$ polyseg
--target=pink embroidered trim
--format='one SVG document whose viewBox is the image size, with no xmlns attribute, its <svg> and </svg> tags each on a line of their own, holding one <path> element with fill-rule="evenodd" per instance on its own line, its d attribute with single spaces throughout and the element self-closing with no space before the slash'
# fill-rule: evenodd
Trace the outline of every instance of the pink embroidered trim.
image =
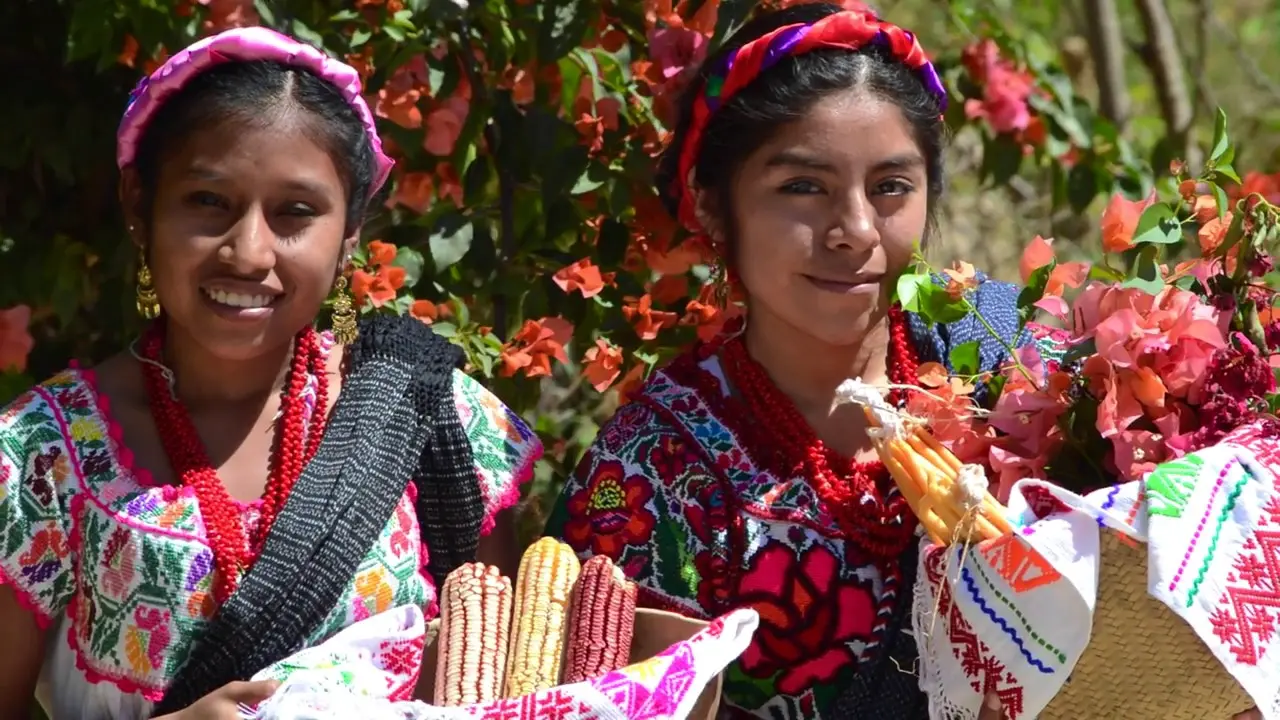
<svg viewBox="0 0 1280 720">
<path fill-rule="evenodd" d="M 10 587 L 15 596 L 18 605 L 33 615 L 38 628 L 42 632 L 48 630 L 52 623 L 52 616 L 42 605 L 33 592 L 28 591 L 6 573 L 3 567 L 0 567 L 0 587 Z"/>
<path fill-rule="evenodd" d="M 490 534 L 496 525 L 496 516 L 503 511 L 515 505 L 520 499 L 522 487 L 533 477 L 534 467 L 537 461 L 543 456 L 544 448 L 540 442 L 535 442 L 532 450 L 512 475 L 511 480 L 500 493 L 495 502 L 486 497 L 486 505 L 491 505 L 491 510 L 486 515 L 481 525 L 480 536 L 484 537 Z"/>
</svg>

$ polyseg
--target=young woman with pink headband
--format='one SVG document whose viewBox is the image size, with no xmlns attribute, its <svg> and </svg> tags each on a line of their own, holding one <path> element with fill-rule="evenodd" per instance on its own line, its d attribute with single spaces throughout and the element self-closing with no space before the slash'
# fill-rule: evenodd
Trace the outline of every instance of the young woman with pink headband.
<svg viewBox="0 0 1280 720">
<path fill-rule="evenodd" d="M 477 557 L 506 566 L 514 549 L 497 513 L 514 502 L 542 446 L 524 424 L 460 370 L 462 353 L 416 320 L 384 317 L 357 322 L 344 276 L 364 219 L 393 164 L 381 146 L 355 70 L 299 42 L 261 27 L 208 37 L 176 55 L 135 89 L 118 134 L 120 193 L 126 222 L 139 254 L 136 289 L 138 311 L 152 321 L 136 343 L 93 368 L 71 368 L 32 389 L 0 412 L 0 674 L 0 717 L 23 717 L 35 691 L 55 720 L 240 717 L 237 706 L 259 702 L 273 688 L 238 681 L 370 614 L 410 602 L 435 613 L 435 589 L 450 570 Z M 329 296 L 334 297 L 333 332 L 314 327 Z"/>
<path fill-rule="evenodd" d="M 641 603 L 704 619 L 752 606 L 761 620 L 750 647 L 724 675 L 723 717 L 756 717 L 774 720 L 920 720 L 931 716 L 919 682 L 911 616 L 918 536 L 915 519 L 870 445 L 862 409 L 835 403 L 836 388 L 849 377 L 884 386 L 898 403 L 902 386 L 915 385 L 919 361 L 949 362 L 950 347 L 977 340 L 983 371 L 999 366 L 1016 337 L 1016 286 L 982 280 L 974 301 L 1005 342 L 992 338 L 973 317 L 935 329 L 891 304 L 892 290 L 919 241 L 929 241 L 943 183 L 945 90 L 914 34 L 871 15 L 810 2 L 755 18 L 706 61 L 683 99 L 681 117 L 658 173 L 658 187 L 672 212 L 714 250 L 746 304 L 746 319 L 712 342 L 700 344 L 652 375 L 640 392 L 603 429 L 568 482 L 547 529 L 583 555 L 608 554 L 641 586 Z M 999 696 L 990 696 L 979 718 L 1002 718 Z"/>
</svg>

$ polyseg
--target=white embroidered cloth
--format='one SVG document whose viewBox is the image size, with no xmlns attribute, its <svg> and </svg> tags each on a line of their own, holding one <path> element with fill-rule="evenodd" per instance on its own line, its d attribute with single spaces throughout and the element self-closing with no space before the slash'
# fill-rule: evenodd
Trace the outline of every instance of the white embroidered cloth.
<svg viewBox="0 0 1280 720">
<path fill-rule="evenodd" d="M 1215 446 L 1159 466 L 1147 479 L 1080 496 L 1042 482 L 1027 479 L 1015 486 L 1008 509 L 1020 532 L 970 548 L 942 549 L 927 542 L 919 564 L 913 620 L 921 661 L 921 687 L 930 697 L 930 718 L 976 719 L 985 692 L 998 691 L 1012 720 L 1036 717 L 1060 691 L 1088 644 L 1097 594 L 1100 526 L 1110 527 L 1148 546 L 1148 590 L 1189 625 L 1253 700 L 1266 720 L 1280 719 L 1280 438 L 1264 436 L 1259 426 L 1247 426 Z M 1042 505 L 1048 494 L 1060 502 L 1046 514 Z"/>
<path fill-rule="evenodd" d="M 442 708 L 411 700 L 421 667 L 427 627 L 416 606 L 399 607 L 352 625 L 319 646 L 304 650 L 256 675 L 253 679 L 280 679 L 283 684 L 271 698 L 254 709 L 241 710 L 245 720 L 512 720 L 640 720 L 687 717 L 706 686 L 746 649 L 760 619 L 753 609 L 736 610 L 718 619 L 686 641 L 679 642 L 657 656 L 590 681 L 557 687 L 520 698 L 457 708 Z"/>
</svg>

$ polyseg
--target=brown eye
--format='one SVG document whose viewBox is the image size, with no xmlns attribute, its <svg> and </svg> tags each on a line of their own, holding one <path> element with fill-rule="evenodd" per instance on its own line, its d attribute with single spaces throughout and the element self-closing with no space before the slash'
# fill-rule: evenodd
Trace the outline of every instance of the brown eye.
<svg viewBox="0 0 1280 720">
<path fill-rule="evenodd" d="M 904 195 L 914 191 L 914 187 L 911 183 L 899 178 L 895 178 L 878 183 L 875 190 L 878 194 L 891 196 Z"/>
<path fill-rule="evenodd" d="M 225 209 L 228 205 L 227 201 L 222 197 L 214 193 L 206 191 L 197 191 L 187 195 L 187 202 L 193 206 Z"/>
<path fill-rule="evenodd" d="M 822 188 L 815 183 L 807 180 L 795 180 L 784 184 L 779 190 L 785 194 L 818 194 L 823 192 Z"/>
</svg>

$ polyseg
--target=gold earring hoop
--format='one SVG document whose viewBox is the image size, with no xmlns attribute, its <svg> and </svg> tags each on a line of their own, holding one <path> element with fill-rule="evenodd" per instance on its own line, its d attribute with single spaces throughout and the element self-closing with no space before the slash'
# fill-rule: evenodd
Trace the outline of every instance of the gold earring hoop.
<svg viewBox="0 0 1280 720">
<path fill-rule="evenodd" d="M 139 315 L 146 320 L 153 320 L 159 316 L 161 308 L 153 283 L 152 275 L 146 260 L 146 254 L 144 249 L 139 250 L 139 262 L 136 277 L 136 308 Z"/>
<path fill-rule="evenodd" d="M 343 345 L 352 345 L 358 337 L 358 329 L 355 310 L 351 295 L 347 290 L 348 282 L 345 274 L 338 276 L 334 287 L 335 295 L 332 307 L 331 327 L 335 341 Z"/>
</svg>

